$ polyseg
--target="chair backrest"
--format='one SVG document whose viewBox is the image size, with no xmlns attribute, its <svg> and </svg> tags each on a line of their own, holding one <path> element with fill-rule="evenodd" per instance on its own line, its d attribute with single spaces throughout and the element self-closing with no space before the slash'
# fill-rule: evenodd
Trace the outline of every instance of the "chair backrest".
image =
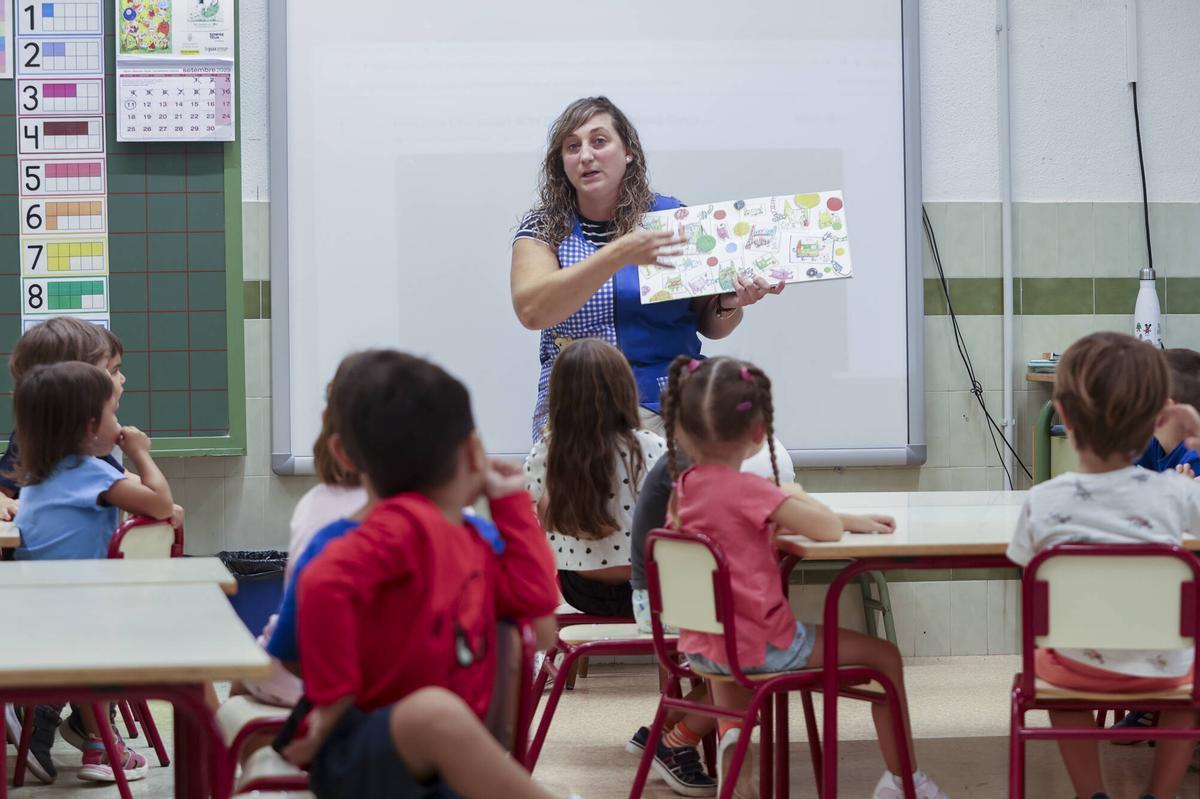
<svg viewBox="0 0 1200 799">
<path fill-rule="evenodd" d="M 652 627 L 660 662 L 683 678 L 691 673 L 677 667 L 665 639 L 664 624 L 683 630 L 723 636 L 730 672 L 739 682 L 749 683 L 742 672 L 737 654 L 733 595 L 728 561 L 718 545 L 704 534 L 658 529 L 647 534 L 645 564 Z"/>
<path fill-rule="evenodd" d="M 518 762 L 524 764 L 527 755 L 529 731 L 539 697 L 533 697 L 533 663 L 535 648 L 535 635 L 528 621 L 514 622 L 503 620 L 498 623 L 496 639 L 496 671 L 492 699 L 484 720 L 489 731 L 513 756 Z"/>
<path fill-rule="evenodd" d="M 1161 545 L 1099 545 L 1069 544 L 1050 548 L 1038 554 L 1026 569 L 1023 582 L 1023 608 L 1022 651 L 1025 677 L 1032 688 L 1034 647 L 1160 650 L 1200 648 L 1200 607 L 1196 587 L 1200 582 L 1200 561 L 1180 547 Z"/>
<path fill-rule="evenodd" d="M 118 528 L 109 543 L 108 558 L 151 559 L 178 557 L 183 556 L 183 530 L 174 528 L 169 522 L 141 516 L 130 518 Z"/>
</svg>

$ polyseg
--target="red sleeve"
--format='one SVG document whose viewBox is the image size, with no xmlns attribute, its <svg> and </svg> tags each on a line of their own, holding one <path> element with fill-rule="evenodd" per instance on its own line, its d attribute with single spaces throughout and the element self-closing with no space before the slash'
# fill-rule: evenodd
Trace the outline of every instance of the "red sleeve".
<svg viewBox="0 0 1200 799">
<path fill-rule="evenodd" d="M 330 544 L 300 575 L 297 623 L 301 665 L 306 694 L 315 706 L 328 705 L 342 698 L 359 695 L 361 686 L 358 621 L 383 582 L 396 582 L 412 572 L 410 565 L 412 557 L 407 547 L 412 537 L 395 533 L 416 527 L 419 522 L 397 501 L 393 500 L 379 505 L 365 520 L 356 532 Z M 391 531 L 383 536 L 371 534 L 381 529 Z"/>
<path fill-rule="evenodd" d="M 505 551 L 498 561 L 496 588 L 496 611 L 498 617 L 527 617 L 534 618 L 552 614 L 558 606 L 558 592 L 556 564 L 544 532 L 534 513 L 529 494 L 524 490 L 490 502 L 491 517 L 504 538 Z"/>
</svg>

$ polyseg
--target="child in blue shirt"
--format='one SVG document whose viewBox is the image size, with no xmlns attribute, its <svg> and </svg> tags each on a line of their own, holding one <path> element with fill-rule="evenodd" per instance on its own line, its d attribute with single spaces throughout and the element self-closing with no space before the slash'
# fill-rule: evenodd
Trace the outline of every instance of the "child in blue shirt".
<svg viewBox="0 0 1200 799">
<path fill-rule="evenodd" d="M 101 559 L 107 557 L 108 545 L 117 524 L 118 510 L 165 520 L 172 517 L 174 506 L 169 485 L 149 454 L 150 439 L 135 427 L 122 427 L 115 416 L 119 387 L 104 369 L 76 360 L 35 367 L 25 374 L 14 395 L 14 412 L 21 458 L 15 475 L 23 490 L 17 523 L 22 542 L 13 555 L 18 559 Z M 83 725 L 88 735 L 78 776 L 85 781 L 116 781 L 100 741 L 95 717 L 86 709 L 81 709 Z M 122 768 L 128 780 L 145 778 L 148 768 L 145 757 L 121 744 Z M 126 480 L 123 471 L 103 460 L 118 444 L 138 469 L 141 481 Z"/>
<path fill-rule="evenodd" d="M 1161 472 L 1173 469 L 1195 477 L 1200 468 L 1195 462 L 1200 461 L 1200 454 L 1185 445 L 1178 421 L 1173 418 L 1156 427 L 1149 445 L 1136 465 L 1155 472 Z M 1175 348 L 1164 351 L 1171 374 L 1171 392 L 1169 404 L 1186 404 L 1200 408 L 1200 353 L 1186 348 Z"/>
</svg>

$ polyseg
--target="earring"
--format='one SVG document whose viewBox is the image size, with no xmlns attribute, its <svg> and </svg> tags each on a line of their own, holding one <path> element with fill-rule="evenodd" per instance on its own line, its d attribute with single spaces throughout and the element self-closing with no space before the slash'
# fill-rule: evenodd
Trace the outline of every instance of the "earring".
<svg viewBox="0 0 1200 799">
<path fill-rule="evenodd" d="M 626 160 L 627 163 L 631 163 L 634 157 L 627 155 Z"/>
</svg>

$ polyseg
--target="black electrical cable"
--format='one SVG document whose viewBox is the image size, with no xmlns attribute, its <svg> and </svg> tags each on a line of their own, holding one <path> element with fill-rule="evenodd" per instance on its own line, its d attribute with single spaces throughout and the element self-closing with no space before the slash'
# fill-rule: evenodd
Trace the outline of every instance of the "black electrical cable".
<svg viewBox="0 0 1200 799">
<path fill-rule="evenodd" d="M 1140 132 L 1140 117 L 1137 96 L 1137 82 L 1131 82 L 1135 123 L 1135 128 L 1138 152 L 1142 191 L 1147 253 L 1148 259 L 1148 267 L 1153 269 L 1153 261 L 1150 230 L 1146 174 L 1144 163 L 1142 143 Z"/>
<path fill-rule="evenodd" d="M 982 382 L 977 378 L 969 352 L 955 313 L 934 232 L 927 213 L 922 209 L 923 223 L 946 302 L 958 351 L 965 367 L 970 384 L 970 392 L 976 399 L 986 419 L 993 446 L 1010 489 L 1015 488 L 1011 474 L 1005 464 L 997 437 L 1003 442 L 1006 449 L 1012 454 L 1027 476 L 1032 480 L 1032 474 L 1006 437 L 1003 430 L 993 417 L 987 407 L 984 398 L 984 388 Z"/>
</svg>

